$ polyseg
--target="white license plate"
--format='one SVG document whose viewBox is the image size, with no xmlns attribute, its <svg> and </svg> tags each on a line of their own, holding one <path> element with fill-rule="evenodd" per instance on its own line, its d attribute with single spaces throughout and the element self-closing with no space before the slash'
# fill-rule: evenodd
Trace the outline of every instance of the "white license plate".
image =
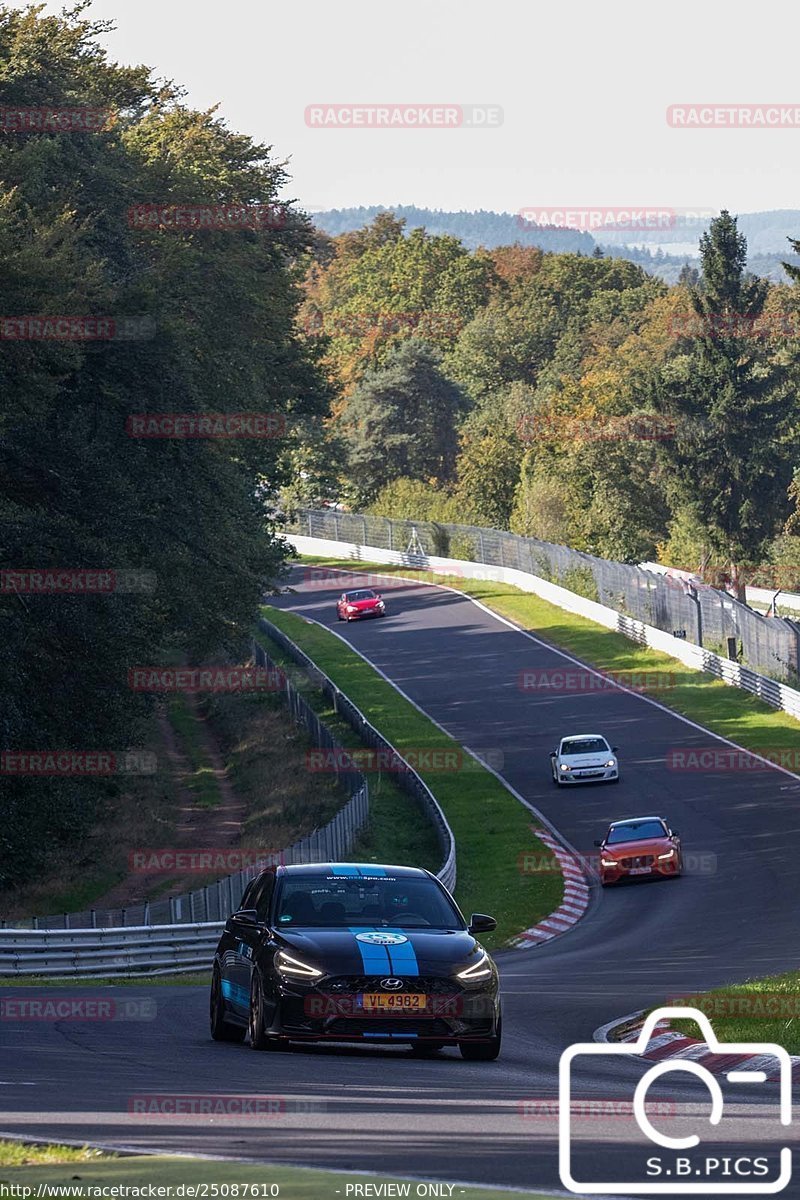
<svg viewBox="0 0 800 1200">
<path fill-rule="evenodd" d="M 629 872 L 632 875 L 640 875 L 645 874 L 652 873 L 652 867 L 647 866 L 641 867 L 631 868 Z"/>
</svg>

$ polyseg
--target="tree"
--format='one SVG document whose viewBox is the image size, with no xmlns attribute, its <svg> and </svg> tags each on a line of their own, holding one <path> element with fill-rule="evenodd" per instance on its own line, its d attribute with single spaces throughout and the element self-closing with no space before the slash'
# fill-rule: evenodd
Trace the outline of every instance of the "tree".
<svg viewBox="0 0 800 1200">
<path fill-rule="evenodd" d="M 324 264 L 317 257 L 310 265 L 305 283 L 306 299 L 300 314 L 300 324 L 310 335 L 327 335 L 326 359 L 331 375 L 349 392 L 368 368 L 380 365 L 395 345 L 409 337 L 421 338 L 440 349 L 450 348 L 463 327 L 488 298 L 494 275 L 491 259 L 485 254 L 470 254 L 455 237 L 447 235 L 432 236 L 419 227 L 406 234 L 403 221 L 384 211 L 367 228 L 343 234 L 334 240 L 335 257 Z"/>
<path fill-rule="evenodd" d="M 341 430 L 349 440 L 348 478 L 354 490 L 357 503 L 368 503 L 387 483 L 402 477 L 444 484 L 452 480 L 457 450 L 457 422 L 466 405 L 461 390 L 441 373 L 441 355 L 422 340 L 412 338 L 401 342 L 389 355 L 384 366 L 368 372 L 348 401 L 341 420 Z"/>
<path fill-rule="evenodd" d="M 695 320 L 677 344 L 676 352 L 657 373 L 651 395 L 655 407 L 675 422 L 675 436 L 659 443 L 659 453 L 670 477 L 673 508 L 685 509 L 706 534 L 711 553 L 724 553 L 729 563 L 732 590 L 743 599 L 740 565 L 760 560 L 785 515 L 787 486 L 791 476 L 788 434 L 794 406 L 785 368 L 760 335 L 757 327 L 767 299 L 768 283 L 746 274 L 747 243 L 730 214 L 724 210 L 700 240 L 703 284 L 688 290 Z"/>
<path fill-rule="evenodd" d="M 82 4 L 61 16 L 44 16 L 42 8 L 0 9 L 0 53 L 4 106 L 16 108 L 112 109 L 117 119 L 101 132 L 35 131 L 4 137 L 0 146 L 0 276 L 4 313 L 100 315 L 115 321 L 142 317 L 137 338 L 90 341 L 2 340 L 0 352 L 0 515 L 4 567 L 142 571 L 152 590 L 101 595 L 0 594 L 0 633 L 3 645 L 1 725 L 2 748 L 123 751 L 140 743 L 153 699 L 129 688 L 128 669 L 180 657 L 199 663 L 213 655 L 242 654 L 260 598 L 283 560 L 285 546 L 257 491 L 264 480 L 273 491 L 285 480 L 306 426 L 325 417 L 329 395 L 305 345 L 296 338 L 297 266 L 312 243 L 309 223 L 287 206 L 268 229 L 135 228 L 128 211 L 138 204 L 274 206 L 287 177 L 266 148 L 228 129 L 214 113 L 189 110 L 178 88 L 153 81 L 146 68 L 113 65 L 100 45 L 109 23 L 87 21 Z M 54 846 L 79 840 L 115 781 L 4 776 L 0 855 L 0 884 L 33 871 Z M 144 440 L 127 434 L 127 418 L 140 413 L 196 414 L 245 412 L 285 420 L 285 437 L 220 440 Z"/>
</svg>

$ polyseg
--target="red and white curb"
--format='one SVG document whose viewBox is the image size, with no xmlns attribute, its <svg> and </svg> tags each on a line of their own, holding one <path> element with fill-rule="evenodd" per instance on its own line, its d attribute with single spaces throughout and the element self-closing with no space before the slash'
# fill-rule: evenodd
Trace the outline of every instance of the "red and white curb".
<svg viewBox="0 0 800 1200">
<path fill-rule="evenodd" d="M 712 1053 L 705 1042 L 689 1037 L 670 1028 L 668 1022 L 662 1020 L 656 1026 L 645 1053 L 639 1056 L 649 1061 L 676 1060 L 692 1060 L 713 1074 L 725 1075 L 729 1072 L 743 1068 L 748 1071 L 765 1073 L 767 1081 L 779 1082 L 780 1072 L 776 1067 L 776 1059 L 771 1055 L 746 1055 L 730 1053 Z M 598 1030 L 593 1037 L 595 1041 L 635 1042 L 641 1033 L 646 1020 L 643 1012 L 614 1021 Z M 790 1056 L 793 1083 L 800 1082 L 800 1056 Z M 621 1028 L 625 1030 L 618 1036 L 611 1036 L 613 1032 Z"/>
<path fill-rule="evenodd" d="M 566 932 L 585 914 L 590 898 L 590 890 L 584 872 L 573 855 L 568 851 L 548 832 L 539 828 L 533 828 L 536 837 L 550 849 L 556 858 L 564 880 L 564 897 L 560 907 L 536 925 L 518 934 L 510 943 L 515 948 L 527 949 L 552 939 Z"/>
</svg>

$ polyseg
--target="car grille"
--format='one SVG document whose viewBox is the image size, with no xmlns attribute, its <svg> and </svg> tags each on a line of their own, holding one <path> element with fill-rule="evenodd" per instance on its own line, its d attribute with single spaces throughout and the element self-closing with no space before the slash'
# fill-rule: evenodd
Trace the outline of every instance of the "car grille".
<svg viewBox="0 0 800 1200">
<path fill-rule="evenodd" d="M 383 976 L 346 976 L 324 981 L 317 987 L 317 991 L 334 995 L 369 992 L 380 992 L 388 994 L 400 994 L 404 992 L 423 993 L 430 995 L 451 995 L 460 994 L 463 989 L 453 980 L 446 977 L 410 976 L 392 976 L 403 979 L 404 987 L 395 991 L 381 987 L 381 980 L 393 974 L 387 971 Z"/>
<path fill-rule="evenodd" d="M 447 1022 L 439 1019 L 417 1020 L 407 1018 L 402 1020 L 362 1019 L 338 1018 L 325 1029 L 328 1036 L 358 1036 L 388 1033 L 399 1035 L 405 1034 L 431 1037 L 435 1036 L 450 1037 L 454 1031 Z"/>
<path fill-rule="evenodd" d="M 654 863 L 654 856 L 649 855 L 626 858 L 620 860 L 622 866 L 627 869 L 650 866 Z"/>
</svg>

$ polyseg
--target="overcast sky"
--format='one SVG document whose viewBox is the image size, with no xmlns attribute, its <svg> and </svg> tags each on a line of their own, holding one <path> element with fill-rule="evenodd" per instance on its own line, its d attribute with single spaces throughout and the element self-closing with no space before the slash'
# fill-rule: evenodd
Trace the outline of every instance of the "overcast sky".
<svg viewBox="0 0 800 1200">
<path fill-rule="evenodd" d="M 308 209 L 375 204 L 510 211 L 531 207 L 613 205 L 744 211 L 799 207 L 800 127 L 676 129 L 667 125 L 667 107 L 679 103 L 800 105 L 796 65 L 800 8 L 794 2 L 678 0 L 663 4 L 588 0 L 406 0 L 398 5 L 381 0 L 288 0 L 95 0 L 91 12 L 118 24 L 106 43 L 113 59 L 128 64 L 143 62 L 187 87 L 189 103 L 202 109 L 218 102 L 227 124 L 273 146 L 275 157 L 288 159 L 293 181 L 288 193 Z M 342 104 L 486 104 L 502 108 L 503 124 L 490 128 L 312 128 L 306 122 L 307 105 Z"/>
</svg>

